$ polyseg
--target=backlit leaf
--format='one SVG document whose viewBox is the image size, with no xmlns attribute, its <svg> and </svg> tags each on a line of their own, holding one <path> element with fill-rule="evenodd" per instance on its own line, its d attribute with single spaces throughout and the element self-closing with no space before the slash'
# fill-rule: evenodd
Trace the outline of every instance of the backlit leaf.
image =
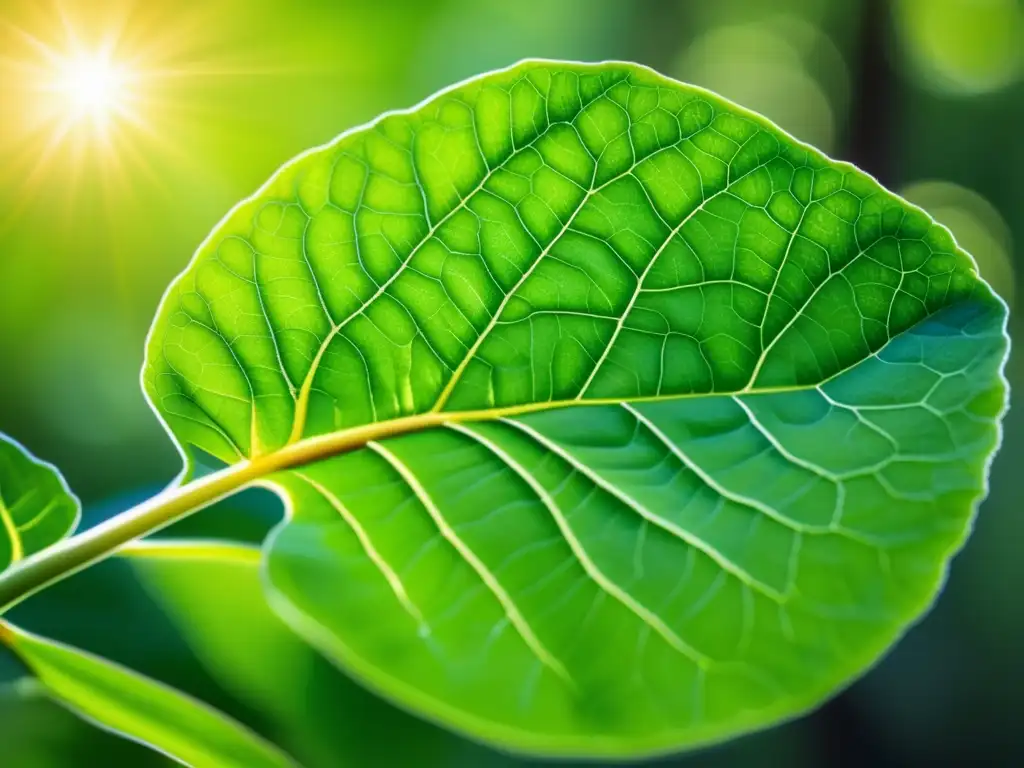
<svg viewBox="0 0 1024 768">
<path fill-rule="evenodd" d="M 294 756 L 305 768 L 343 768 L 347 766 L 464 764 L 484 768 L 506 760 L 485 749 L 400 711 L 345 677 L 273 614 L 262 594 L 259 549 L 250 545 L 211 539 L 160 539 L 127 544 L 118 555 L 44 591 L 12 612 L 12 620 L 30 631 L 118 663 L 152 680 L 168 684 L 253 729 L 259 736 Z M 46 690 L 22 664 L 3 665 L 17 659 L 0 645 L 0 739 L 5 745 L 5 765 L 28 766 L 46 758 L 55 765 L 167 765 L 167 760 L 79 721 L 52 701 L 32 705 L 24 691 L 46 699 Z M 208 518 L 230 517 L 229 506 L 219 505 Z"/>
<path fill-rule="evenodd" d="M 67 486 L 57 469 L 35 458 L 25 448 L 0 433 L 0 571 L 53 544 L 67 536 L 76 526 L 80 513 L 79 501 Z"/>
<path fill-rule="evenodd" d="M 749 111 L 635 65 L 527 62 L 454 86 L 407 112 L 390 114 L 294 160 L 222 221 L 166 296 L 150 338 L 145 375 L 147 393 L 190 462 L 198 449 L 244 469 L 288 500 L 289 516 L 267 543 L 267 583 L 272 604 L 301 634 L 374 689 L 425 715 L 476 737 L 521 750 L 576 754 L 634 754 L 689 747 L 768 725 L 814 706 L 872 664 L 931 603 L 982 495 L 1004 405 L 1005 309 L 946 230 L 848 164 L 831 161 Z"/>
</svg>

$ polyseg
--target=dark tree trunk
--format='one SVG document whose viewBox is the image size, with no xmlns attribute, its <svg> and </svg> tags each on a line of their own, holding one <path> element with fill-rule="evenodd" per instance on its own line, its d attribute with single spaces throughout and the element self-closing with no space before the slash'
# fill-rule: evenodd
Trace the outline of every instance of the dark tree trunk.
<svg viewBox="0 0 1024 768">
<path fill-rule="evenodd" d="M 852 68 L 853 86 L 847 141 L 847 159 L 873 175 L 888 186 L 897 181 L 891 141 L 900 118 L 898 97 L 899 80 L 892 64 L 893 33 L 889 3 L 884 0 L 862 0 L 859 34 L 854 54 L 857 58 Z"/>
</svg>

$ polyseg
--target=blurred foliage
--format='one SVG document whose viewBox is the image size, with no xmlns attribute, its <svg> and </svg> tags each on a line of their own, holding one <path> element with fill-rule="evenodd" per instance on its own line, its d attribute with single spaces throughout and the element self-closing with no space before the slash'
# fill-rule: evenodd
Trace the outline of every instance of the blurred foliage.
<svg viewBox="0 0 1024 768">
<path fill-rule="evenodd" d="M 832 40 L 819 29 L 796 17 L 778 16 L 767 20 L 742 24 L 716 25 L 696 39 L 681 54 L 675 74 L 684 81 L 698 83 L 756 111 L 771 114 L 773 120 L 796 137 L 830 153 L 835 148 L 837 125 L 844 124 L 849 102 L 849 82 L 844 60 Z"/>
<path fill-rule="evenodd" d="M 387 3 L 244 0 L 0 0 L 0 381 L 0 428 L 59 466 L 88 505 L 86 525 L 130 504 L 178 472 L 178 457 L 143 401 L 138 381 L 144 338 L 161 293 L 219 217 L 291 156 L 387 109 L 407 106 L 455 80 L 529 56 L 635 60 L 732 96 L 841 158 L 855 162 L 947 223 L 1007 300 L 1018 294 L 1024 226 L 1024 144 L 1019 135 L 1024 119 L 1024 5 L 1018 0 L 727 0 L 705 3 L 692 0 L 397 0 Z M 1019 693 L 1024 687 L 1024 614 L 1021 609 L 1024 478 L 1011 469 L 1024 454 L 1024 418 L 1016 408 L 1008 416 L 1004 448 L 993 469 L 991 495 L 937 609 L 869 676 L 812 718 L 670 763 L 688 766 L 1024 765 Z M 41 595 L 23 606 L 28 625 L 185 686 L 251 723 L 279 717 L 258 696 L 213 678 L 174 619 L 115 562 Z M 58 49 L 67 43 L 67 28 L 94 46 L 119 29 L 119 51 L 159 74 L 145 85 L 146 127 L 125 128 L 107 147 L 71 135 L 48 149 L 51 128 L 32 119 L 36 92 L 27 84 L 25 63 L 39 57 L 26 33 Z M 46 700 L 0 688 L 0 732 L 6 765 L 29 768 L 72 765 L 162 766 L 164 759 L 87 726 Z M 176 532 L 232 535 L 254 542 L 280 513 L 265 496 L 255 495 L 181 523 Z M 427 725 L 388 727 L 392 712 L 366 696 L 365 730 L 391 740 L 437 739 Z M 515 765 L 518 761 L 460 742 L 459 749 L 420 762 L 444 765 Z M 326 723 L 344 723 L 346 715 L 324 703 Z M 1010 383 L 1024 383 L 1024 372 L 1013 358 Z"/>
<path fill-rule="evenodd" d="M 1016 0 L 897 0 L 896 15 L 905 54 L 922 86 L 941 93 L 968 96 L 1001 89 L 1018 79 L 1024 70 L 1024 49 L 1021 44 L 1024 34 L 1024 10 Z"/>
</svg>

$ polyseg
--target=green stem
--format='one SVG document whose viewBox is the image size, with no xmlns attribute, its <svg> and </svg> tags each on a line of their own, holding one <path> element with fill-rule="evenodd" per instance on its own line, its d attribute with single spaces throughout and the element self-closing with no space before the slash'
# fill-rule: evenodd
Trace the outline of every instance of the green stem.
<svg viewBox="0 0 1024 768">
<path fill-rule="evenodd" d="M 25 558 L 0 574 L 0 615 L 32 594 L 112 554 L 123 545 L 159 530 L 178 520 L 279 471 L 309 464 L 362 447 L 372 442 L 452 423 L 468 423 L 493 420 L 546 410 L 620 403 L 619 399 L 593 398 L 543 402 L 480 410 L 447 412 L 438 410 L 364 425 L 341 431 L 304 439 L 295 439 L 279 449 L 243 462 L 179 487 L 171 489 L 99 525 Z M 758 388 L 757 393 L 800 391 L 805 387 Z M 660 396 L 631 398 L 633 404 L 661 400 Z M 701 393 L 673 396 L 678 399 L 706 396 Z"/>
<path fill-rule="evenodd" d="M 237 491 L 257 478 L 265 469 L 258 464 L 248 462 L 230 467 L 179 487 L 172 488 L 92 528 L 21 560 L 0 575 L 0 615 L 33 594 L 112 554 L 123 545 L 160 529 Z"/>
<path fill-rule="evenodd" d="M 371 441 L 416 431 L 456 419 L 478 420 L 523 411 L 524 406 L 500 411 L 463 412 L 457 416 L 435 412 L 368 424 L 347 430 L 293 442 L 276 451 L 245 461 L 181 486 L 170 489 L 92 528 L 21 560 L 0 575 L 0 615 L 31 595 L 111 555 L 123 545 L 157 531 L 242 489 L 256 481 L 282 470 L 304 465 L 361 447 Z"/>
</svg>

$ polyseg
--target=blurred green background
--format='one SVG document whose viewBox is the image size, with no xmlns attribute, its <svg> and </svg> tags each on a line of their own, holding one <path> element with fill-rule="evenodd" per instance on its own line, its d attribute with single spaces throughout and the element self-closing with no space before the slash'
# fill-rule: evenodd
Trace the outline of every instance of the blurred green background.
<svg viewBox="0 0 1024 768">
<path fill-rule="evenodd" d="M 138 383 L 145 333 L 164 289 L 220 217 L 292 156 L 388 109 L 407 107 L 453 81 L 527 57 L 634 60 L 711 89 L 765 114 L 795 135 L 857 164 L 949 225 L 1012 309 L 1024 239 L 1024 3 L 1016 0 L 408 0 L 390 2 L 226 0 L 0 0 L 0 428 L 61 468 L 86 505 L 86 526 L 168 482 L 180 467 L 176 454 L 143 400 Z M 1024 613 L 1021 609 L 1024 475 L 1012 469 L 1024 453 L 1023 415 L 1012 409 L 976 532 L 952 568 L 950 583 L 935 611 L 863 680 L 808 719 L 666 763 L 684 766 L 795 766 L 1024 765 Z M 155 581 L 121 561 L 75 578 L 20 608 L 16 620 L 177 683 L 296 750 L 315 768 L 347 765 L 512 766 L 521 762 L 446 735 L 369 698 L 291 642 L 257 602 L 213 604 L 208 584 L 177 572 Z M 0 688 L 0 764 L 14 768 L 169 765 L 169 760 L 86 727 L 20 683 Z M 126 114 L 104 126 L 88 120 L 70 121 L 47 88 L 60 54 L 106 49 L 132 73 Z M 200 514 L 178 532 L 230 535 L 255 542 L 280 514 L 272 499 L 254 495 Z M 240 611 L 201 638 L 182 631 L 182 616 L 218 616 Z M 214 670 L 225 645 L 242 649 L 232 674 Z M 292 651 L 260 656 L 260 639 L 274 635 Z M 1008 369 L 1011 384 L 1024 383 L 1016 358 Z M 180 605 L 188 594 L 203 594 L 205 607 Z M 267 694 L 275 681 L 290 688 L 286 697 Z M 17 679 L 17 670 L 0 670 L 0 679 Z M 1011 333 L 1024 331 L 1014 312 Z"/>
</svg>

